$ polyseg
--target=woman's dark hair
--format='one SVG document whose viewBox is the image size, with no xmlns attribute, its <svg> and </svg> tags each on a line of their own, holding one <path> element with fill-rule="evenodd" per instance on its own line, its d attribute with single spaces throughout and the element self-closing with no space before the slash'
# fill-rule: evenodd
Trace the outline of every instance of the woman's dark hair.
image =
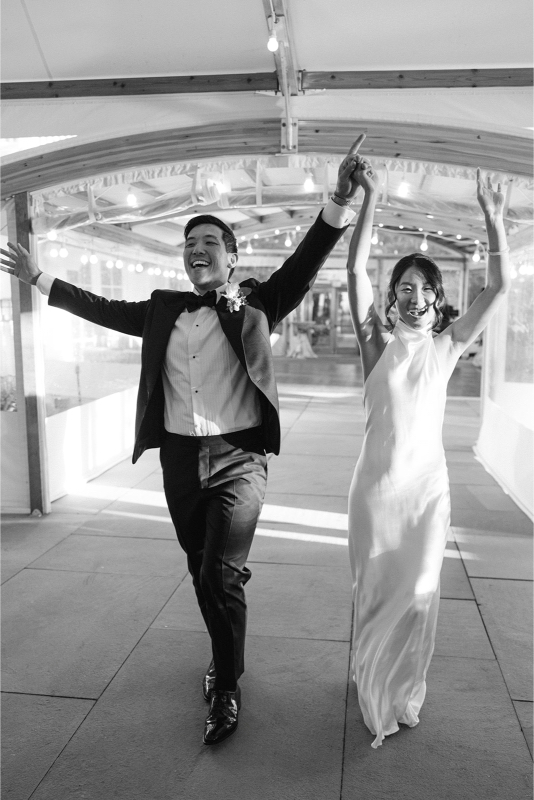
<svg viewBox="0 0 534 800">
<path fill-rule="evenodd" d="M 386 317 L 390 326 L 393 328 L 394 324 L 390 318 L 389 313 L 396 301 L 396 292 L 398 284 L 405 271 L 411 267 L 415 268 L 424 275 L 427 282 L 432 288 L 436 295 L 436 299 L 433 305 L 435 311 L 436 319 L 432 329 L 440 328 L 443 318 L 443 312 L 446 302 L 443 286 L 443 280 L 441 272 L 436 263 L 429 257 L 417 253 L 413 253 L 400 259 L 394 267 L 391 276 L 388 287 L 388 294 L 386 310 Z"/>
</svg>

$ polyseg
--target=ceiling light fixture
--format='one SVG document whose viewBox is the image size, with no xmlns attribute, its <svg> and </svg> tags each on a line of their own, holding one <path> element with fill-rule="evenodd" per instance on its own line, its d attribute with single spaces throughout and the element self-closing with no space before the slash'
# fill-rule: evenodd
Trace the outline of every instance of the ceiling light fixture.
<svg viewBox="0 0 534 800">
<path fill-rule="evenodd" d="M 136 207 L 138 205 L 138 201 L 136 195 L 132 192 L 130 192 L 127 196 L 127 204 L 132 207 Z"/>
<path fill-rule="evenodd" d="M 410 187 L 408 183 L 404 181 L 402 181 L 399 185 L 397 192 L 400 197 L 408 197 L 408 196 L 410 192 Z"/>
<path fill-rule="evenodd" d="M 315 184 L 314 183 L 313 177 L 308 173 L 303 185 L 304 191 L 310 193 L 308 192 L 313 192 Z"/>
</svg>

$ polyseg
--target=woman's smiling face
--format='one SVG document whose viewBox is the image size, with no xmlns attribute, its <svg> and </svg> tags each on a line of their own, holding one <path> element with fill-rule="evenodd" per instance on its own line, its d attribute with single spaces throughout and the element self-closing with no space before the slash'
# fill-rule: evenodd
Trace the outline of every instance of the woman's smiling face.
<svg viewBox="0 0 534 800">
<path fill-rule="evenodd" d="M 423 272 L 412 266 L 404 272 L 396 286 L 395 290 L 397 311 L 402 321 L 413 329 L 424 330 L 432 328 L 436 319 L 434 304 L 437 298 L 436 292 Z"/>
</svg>

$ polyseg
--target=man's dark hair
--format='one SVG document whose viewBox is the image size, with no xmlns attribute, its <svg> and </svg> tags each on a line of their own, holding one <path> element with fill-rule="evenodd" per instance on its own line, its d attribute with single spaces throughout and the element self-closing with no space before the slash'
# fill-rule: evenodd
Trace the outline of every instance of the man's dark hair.
<svg viewBox="0 0 534 800">
<path fill-rule="evenodd" d="M 225 244 L 226 250 L 229 253 L 237 254 L 238 250 L 237 241 L 233 232 L 229 226 L 217 217 L 206 214 L 196 216 L 189 220 L 185 227 L 184 234 L 186 241 L 190 233 L 196 226 L 204 224 L 210 224 L 216 226 L 222 230 L 222 237 Z"/>
<path fill-rule="evenodd" d="M 400 259 L 394 267 L 391 276 L 388 288 L 388 302 L 385 313 L 390 326 L 393 327 L 393 323 L 389 316 L 389 312 L 396 301 L 396 292 L 397 286 L 403 274 L 408 268 L 413 267 L 423 274 L 426 281 L 430 284 L 436 295 L 436 299 L 433 305 L 436 316 L 433 329 L 437 329 L 440 325 L 443 319 L 443 312 L 446 302 L 444 291 L 442 274 L 434 260 L 427 256 L 421 255 L 417 253 L 413 253 Z"/>
</svg>

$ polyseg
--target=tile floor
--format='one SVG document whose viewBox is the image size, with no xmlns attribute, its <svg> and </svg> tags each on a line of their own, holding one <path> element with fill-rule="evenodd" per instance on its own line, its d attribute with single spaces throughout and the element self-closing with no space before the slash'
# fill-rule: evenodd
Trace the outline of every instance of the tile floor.
<svg viewBox="0 0 534 800">
<path fill-rule="evenodd" d="M 419 727 L 399 731 L 375 751 L 369 746 L 373 738 L 363 724 L 349 672 L 351 591 L 346 542 L 346 496 L 363 435 L 363 414 L 356 366 L 328 361 L 329 383 L 323 379 L 324 360 L 297 362 L 292 373 L 283 359 L 278 365 L 284 439 L 282 456 L 271 459 L 268 494 L 249 560 L 253 576 L 247 587 L 249 607 L 247 670 L 242 680 L 244 702 L 237 734 L 216 748 L 202 746 L 201 735 L 206 708 L 200 694 L 200 679 L 209 659 L 209 645 L 184 561 L 165 508 L 157 451 L 148 451 L 134 467 L 127 460 L 76 492 L 54 503 L 52 515 L 41 519 L 10 517 L 3 519 L 3 796 L 8 800 L 101 800 L 364 800 L 409 798 L 413 800 L 526 800 L 530 795 L 532 736 L 532 524 L 473 458 L 472 447 L 478 432 L 478 400 L 470 395 L 478 377 L 464 364 L 453 388 L 467 396 L 449 398 L 444 432 L 453 496 L 453 526 L 442 573 L 442 597 L 435 653 L 428 677 L 428 692 Z"/>
</svg>

